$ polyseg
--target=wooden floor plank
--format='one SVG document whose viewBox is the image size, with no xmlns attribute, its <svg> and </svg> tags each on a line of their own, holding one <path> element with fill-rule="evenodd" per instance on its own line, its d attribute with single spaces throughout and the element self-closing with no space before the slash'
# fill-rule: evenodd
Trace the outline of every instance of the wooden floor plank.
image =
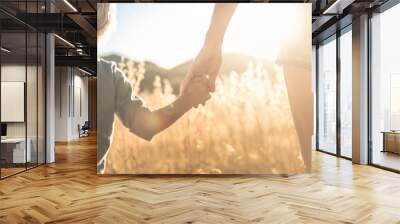
<svg viewBox="0 0 400 224">
<path fill-rule="evenodd" d="M 90 137 L 66 144 L 56 144 L 56 163 L 43 166 L 0 181 L 0 223 L 400 223 L 400 175 L 368 166 L 355 165 L 348 161 L 318 152 L 313 153 L 313 173 L 286 177 L 269 175 L 261 176 L 235 175 L 221 176 L 129 176 L 125 175 L 109 176 L 97 176 L 96 171 L 96 138 Z"/>
</svg>

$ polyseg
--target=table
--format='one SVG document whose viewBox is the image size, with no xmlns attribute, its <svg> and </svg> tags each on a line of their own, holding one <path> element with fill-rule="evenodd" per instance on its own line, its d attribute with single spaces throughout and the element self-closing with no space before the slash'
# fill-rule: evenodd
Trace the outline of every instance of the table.
<svg viewBox="0 0 400 224">
<path fill-rule="evenodd" d="M 17 164 L 22 163 L 31 162 L 31 145 L 32 143 L 30 138 L 24 139 L 26 138 L 4 138 L 6 139 L 1 139 L 1 159 L 3 159 L 8 163 L 12 163 Z M 25 152 L 25 146 L 26 142 L 28 143 Z"/>
<path fill-rule="evenodd" d="M 384 131 L 380 133 L 383 133 L 383 148 L 382 152 L 390 152 L 398 154 L 400 154 L 400 131 Z"/>
</svg>

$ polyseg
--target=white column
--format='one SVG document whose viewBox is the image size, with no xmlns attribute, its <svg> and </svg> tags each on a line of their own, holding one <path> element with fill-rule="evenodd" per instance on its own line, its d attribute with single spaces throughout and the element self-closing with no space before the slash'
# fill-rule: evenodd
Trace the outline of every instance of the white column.
<svg viewBox="0 0 400 224">
<path fill-rule="evenodd" d="M 46 118 L 46 146 L 47 144 L 46 153 L 46 163 L 51 163 L 55 161 L 55 147 L 54 143 L 55 125 L 55 55 L 54 51 L 55 46 L 54 41 L 54 34 L 47 34 L 46 39 L 47 50 L 46 55 L 47 66 L 46 77 L 46 99 L 47 103 L 46 112 L 47 117 Z"/>
<path fill-rule="evenodd" d="M 50 33 L 46 35 L 46 97 L 46 163 L 50 163 L 55 162 L 55 147 L 54 143 L 55 127 L 55 47 L 54 34 Z M 46 1 L 46 12 L 54 12 L 54 6 L 50 1 Z"/>
<path fill-rule="evenodd" d="M 363 164 L 367 164 L 368 160 L 368 15 L 365 14 L 353 19 L 352 30 L 353 31 L 352 38 L 352 64 L 353 62 L 352 71 L 353 75 L 352 84 L 352 93 L 353 97 L 352 102 L 352 159 L 354 163 Z"/>
</svg>

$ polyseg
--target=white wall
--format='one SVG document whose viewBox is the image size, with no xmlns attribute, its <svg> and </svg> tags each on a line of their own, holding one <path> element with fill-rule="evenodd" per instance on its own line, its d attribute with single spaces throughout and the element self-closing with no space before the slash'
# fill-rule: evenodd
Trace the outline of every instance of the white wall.
<svg viewBox="0 0 400 224">
<path fill-rule="evenodd" d="M 78 124 L 83 125 L 85 121 L 88 121 L 88 78 L 80 75 L 82 73 L 79 73 L 79 75 L 74 74 L 74 90 L 73 94 L 76 94 L 72 97 L 74 100 L 74 108 L 72 108 L 72 111 L 73 119 L 71 119 L 71 125 L 72 129 L 70 134 L 75 138 L 79 138 L 78 128 Z"/>
<path fill-rule="evenodd" d="M 88 119 L 88 78 L 81 75 L 84 74 L 75 68 L 67 67 L 56 67 L 56 76 L 55 107 L 55 124 L 56 128 L 55 137 L 55 141 L 67 141 L 79 138 L 78 125 L 83 125 Z M 80 113 L 79 106 L 81 106 L 81 111 Z"/>
<path fill-rule="evenodd" d="M 1 81 L 8 82 L 8 81 L 12 81 L 25 82 L 26 69 L 25 65 L 2 65 L 1 68 Z M 7 137 L 25 137 L 25 122 L 7 122 Z M 35 68 L 31 66 L 27 67 L 28 71 L 28 74 L 32 74 L 31 73 Z M 8 108 L 1 108 L 2 110 L 6 110 Z M 31 95 L 28 92 L 28 96 Z M 36 69 L 35 72 L 36 74 Z"/>
<path fill-rule="evenodd" d="M 68 73 L 68 67 L 56 67 L 55 70 L 55 128 L 55 141 L 68 141 L 68 102 L 69 98 L 68 93 L 68 87 L 70 83 Z"/>
</svg>

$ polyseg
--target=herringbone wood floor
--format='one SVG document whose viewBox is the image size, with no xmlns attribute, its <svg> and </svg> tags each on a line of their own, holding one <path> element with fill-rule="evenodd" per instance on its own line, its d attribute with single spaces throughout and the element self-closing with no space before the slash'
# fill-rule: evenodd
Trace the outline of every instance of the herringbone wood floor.
<svg viewBox="0 0 400 224">
<path fill-rule="evenodd" d="M 386 223 L 400 223 L 400 175 L 371 167 L 354 165 L 349 161 L 315 152 L 313 156 L 313 173 L 288 177 L 276 176 L 187 176 L 183 177 L 163 176 L 97 176 L 95 164 L 96 158 L 95 138 L 87 138 L 81 141 L 57 145 L 57 163 L 40 167 L 10 178 L 0 181 L 0 223 L 178 223 Z"/>
</svg>

